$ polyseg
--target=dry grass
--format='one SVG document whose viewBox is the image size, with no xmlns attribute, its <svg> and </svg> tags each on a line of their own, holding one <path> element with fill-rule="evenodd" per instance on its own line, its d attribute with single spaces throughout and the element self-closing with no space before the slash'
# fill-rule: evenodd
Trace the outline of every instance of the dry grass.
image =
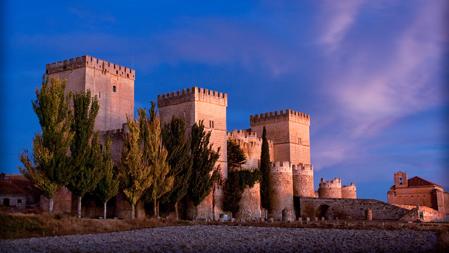
<svg viewBox="0 0 449 253">
<path fill-rule="evenodd" d="M 100 233 L 121 231 L 144 228 L 180 225 L 186 225 L 191 223 L 186 221 L 174 222 L 176 221 L 156 220 L 152 219 L 130 220 L 110 219 L 106 220 L 96 219 L 89 219 L 85 218 L 81 219 L 69 216 L 64 217 L 58 216 L 53 216 L 42 214 L 9 214 L 0 212 L 0 239 L 9 239 L 35 237 L 46 236 L 77 234 Z"/>
</svg>

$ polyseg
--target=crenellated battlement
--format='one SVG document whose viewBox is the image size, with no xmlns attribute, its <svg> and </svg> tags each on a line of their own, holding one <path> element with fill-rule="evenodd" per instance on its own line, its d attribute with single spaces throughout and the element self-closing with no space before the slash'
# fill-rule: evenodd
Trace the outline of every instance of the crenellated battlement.
<svg viewBox="0 0 449 253">
<path fill-rule="evenodd" d="M 256 125 L 274 121 L 283 121 L 288 120 L 305 123 L 306 124 L 310 124 L 310 115 L 302 112 L 295 111 L 291 109 L 285 109 L 287 110 L 283 110 L 253 115 L 250 116 L 250 121 L 251 125 Z"/>
<path fill-rule="evenodd" d="M 325 180 L 322 178 L 320 179 L 319 188 L 341 188 L 341 179 L 339 178 L 335 178 L 331 180 Z"/>
<path fill-rule="evenodd" d="M 301 164 L 296 164 L 292 165 L 292 169 L 293 175 L 304 175 L 313 176 L 313 166 L 310 164 L 305 164 L 299 163 Z"/>
<path fill-rule="evenodd" d="M 227 94 L 225 93 L 198 87 L 189 88 L 163 94 L 158 95 L 158 106 L 167 106 L 187 102 L 199 101 L 212 103 L 227 106 Z"/>
<path fill-rule="evenodd" d="M 116 64 L 87 55 L 82 56 L 69 59 L 52 63 L 46 64 L 46 74 L 51 74 L 66 71 L 73 70 L 86 67 L 93 68 L 101 71 L 104 73 L 108 73 L 133 80 L 135 80 L 135 70 L 133 69 Z"/>
<path fill-rule="evenodd" d="M 289 161 L 276 161 L 272 164 L 271 171 L 271 172 L 276 173 L 292 173 L 292 169 Z"/>
</svg>

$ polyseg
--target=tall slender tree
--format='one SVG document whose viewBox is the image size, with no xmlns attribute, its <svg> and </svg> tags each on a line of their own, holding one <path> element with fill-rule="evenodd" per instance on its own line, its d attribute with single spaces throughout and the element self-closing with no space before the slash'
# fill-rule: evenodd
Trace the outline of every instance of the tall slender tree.
<svg viewBox="0 0 449 253">
<path fill-rule="evenodd" d="M 49 200 L 49 206 L 48 210 L 51 214 L 53 210 L 53 197 L 59 187 L 68 184 L 67 180 L 70 176 L 70 165 L 69 148 L 74 135 L 70 127 L 72 123 L 73 116 L 68 104 L 70 94 L 65 95 L 65 81 L 57 79 L 47 79 L 42 85 L 41 89 L 36 91 L 36 98 L 32 104 L 35 112 L 39 120 L 42 132 L 34 137 L 33 144 L 33 156 L 30 158 L 27 152 L 22 152 L 20 159 L 25 167 L 19 167 L 20 171 L 36 185 Z"/>
<path fill-rule="evenodd" d="M 95 189 L 102 175 L 101 163 L 102 157 L 98 135 L 94 130 L 95 120 L 99 110 L 99 106 L 97 98 L 91 96 L 91 92 L 89 91 L 76 93 L 73 98 L 73 108 L 74 118 L 72 128 L 74 135 L 73 141 L 70 149 L 71 151 L 71 164 L 73 171 L 68 187 L 72 193 L 78 198 L 77 211 L 77 216 L 81 219 L 82 199 L 86 193 L 91 192 Z"/>
<path fill-rule="evenodd" d="M 140 136 L 140 131 L 139 122 L 131 119 L 127 119 L 128 132 L 124 135 L 124 142 L 119 173 L 121 181 L 123 184 L 123 192 L 130 204 L 132 209 L 131 212 L 131 219 L 135 219 L 135 207 L 137 203 L 141 198 L 144 193 L 152 184 L 153 180 L 152 178 L 151 167 L 146 163 L 143 149 L 143 145 Z"/>
<path fill-rule="evenodd" d="M 168 152 L 168 156 L 167 160 L 170 166 L 170 175 L 174 177 L 174 182 L 172 190 L 163 197 L 163 202 L 174 204 L 176 219 L 179 220 L 179 203 L 187 194 L 192 171 L 192 157 L 190 153 L 190 140 L 186 134 L 186 130 L 185 121 L 180 118 L 173 117 L 169 123 L 164 125 L 162 132 L 163 143 Z"/>
<path fill-rule="evenodd" d="M 242 167 L 241 166 L 246 162 L 246 157 L 243 151 L 240 147 L 236 142 L 235 140 L 228 140 L 227 143 L 227 153 L 228 169 L 229 171 L 237 169 Z"/>
<path fill-rule="evenodd" d="M 102 150 L 102 154 L 100 163 L 102 171 L 102 177 L 97 186 L 95 192 L 96 196 L 103 202 L 103 218 L 107 220 L 107 204 L 109 200 L 118 194 L 119 188 L 119 184 L 120 182 L 116 171 L 115 170 L 111 152 L 111 139 L 108 137 L 105 142 L 104 148 Z"/>
<path fill-rule="evenodd" d="M 191 152 L 193 159 L 193 163 L 192 168 L 193 168 L 188 195 L 189 199 L 193 202 L 194 206 L 198 206 L 205 197 L 211 192 L 213 184 L 216 181 L 220 178 L 219 171 L 216 169 L 215 164 L 219 157 L 219 150 L 215 151 L 210 143 L 210 139 L 211 133 L 204 130 L 204 126 L 201 120 L 198 125 L 196 122 L 192 127 L 191 134 Z"/>
<path fill-rule="evenodd" d="M 262 139 L 261 158 L 260 164 L 261 178 L 260 188 L 261 198 L 261 206 L 267 210 L 269 210 L 270 206 L 269 197 L 269 179 L 270 161 L 269 148 L 268 141 L 266 135 L 266 129 L 267 128 L 263 127 Z"/>
<path fill-rule="evenodd" d="M 160 120 L 156 113 L 155 107 L 155 103 L 151 101 L 150 118 L 147 119 L 142 109 L 141 109 L 139 114 L 145 119 L 145 132 L 149 134 L 144 144 L 145 149 L 144 150 L 145 158 L 150 167 L 153 181 L 151 186 L 148 190 L 148 193 L 153 203 L 153 213 L 156 218 L 159 218 L 159 201 L 161 197 L 172 189 L 174 180 L 174 176 L 170 174 L 170 167 L 167 159 L 168 153 L 162 142 Z"/>
</svg>

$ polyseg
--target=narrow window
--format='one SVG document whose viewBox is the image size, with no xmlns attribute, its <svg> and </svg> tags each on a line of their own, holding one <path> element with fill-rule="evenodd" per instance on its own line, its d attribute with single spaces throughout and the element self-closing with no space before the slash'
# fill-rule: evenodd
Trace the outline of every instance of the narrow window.
<svg viewBox="0 0 449 253">
<path fill-rule="evenodd" d="M 403 183 L 403 178 L 401 177 L 400 176 L 399 181 L 400 185 L 404 184 Z"/>
<path fill-rule="evenodd" d="M 115 85 L 113 87 L 113 92 L 116 92 L 117 89 Z"/>
</svg>

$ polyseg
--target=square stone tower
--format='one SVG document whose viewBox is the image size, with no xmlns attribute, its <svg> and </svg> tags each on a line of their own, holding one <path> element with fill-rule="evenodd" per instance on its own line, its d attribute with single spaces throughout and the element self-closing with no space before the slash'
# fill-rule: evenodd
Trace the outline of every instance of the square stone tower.
<svg viewBox="0 0 449 253">
<path fill-rule="evenodd" d="M 267 138 L 273 141 L 274 149 L 274 161 L 288 161 L 292 164 L 300 164 L 311 165 L 310 148 L 310 115 L 288 109 L 284 110 L 254 115 L 250 115 L 250 122 L 251 130 L 257 132 L 258 136 L 262 136 L 263 127 L 265 126 L 267 133 Z"/>
<path fill-rule="evenodd" d="M 135 70 L 99 59 L 91 56 L 83 56 L 48 64 L 46 66 L 45 77 L 50 78 L 66 79 L 66 90 L 76 92 L 90 90 L 92 95 L 96 95 L 99 101 L 100 109 L 96 119 L 95 126 L 96 130 L 103 131 L 117 129 L 121 129 L 123 124 L 126 123 L 126 116 L 133 118 L 134 112 L 134 90 Z"/>
<path fill-rule="evenodd" d="M 226 122 L 227 94 L 202 88 L 194 87 L 191 88 L 165 94 L 158 96 L 158 107 L 162 124 L 167 124 L 174 116 L 185 119 L 188 134 L 190 133 L 191 127 L 195 123 L 202 121 L 206 130 L 211 132 L 210 142 L 216 150 L 219 148 L 219 158 L 216 165 L 221 169 L 222 178 L 227 178 L 227 131 Z M 203 218 L 210 219 L 215 216 L 216 219 L 222 211 L 223 195 L 221 187 L 215 190 L 214 196 L 210 195 L 197 207 L 197 218 Z"/>
</svg>

